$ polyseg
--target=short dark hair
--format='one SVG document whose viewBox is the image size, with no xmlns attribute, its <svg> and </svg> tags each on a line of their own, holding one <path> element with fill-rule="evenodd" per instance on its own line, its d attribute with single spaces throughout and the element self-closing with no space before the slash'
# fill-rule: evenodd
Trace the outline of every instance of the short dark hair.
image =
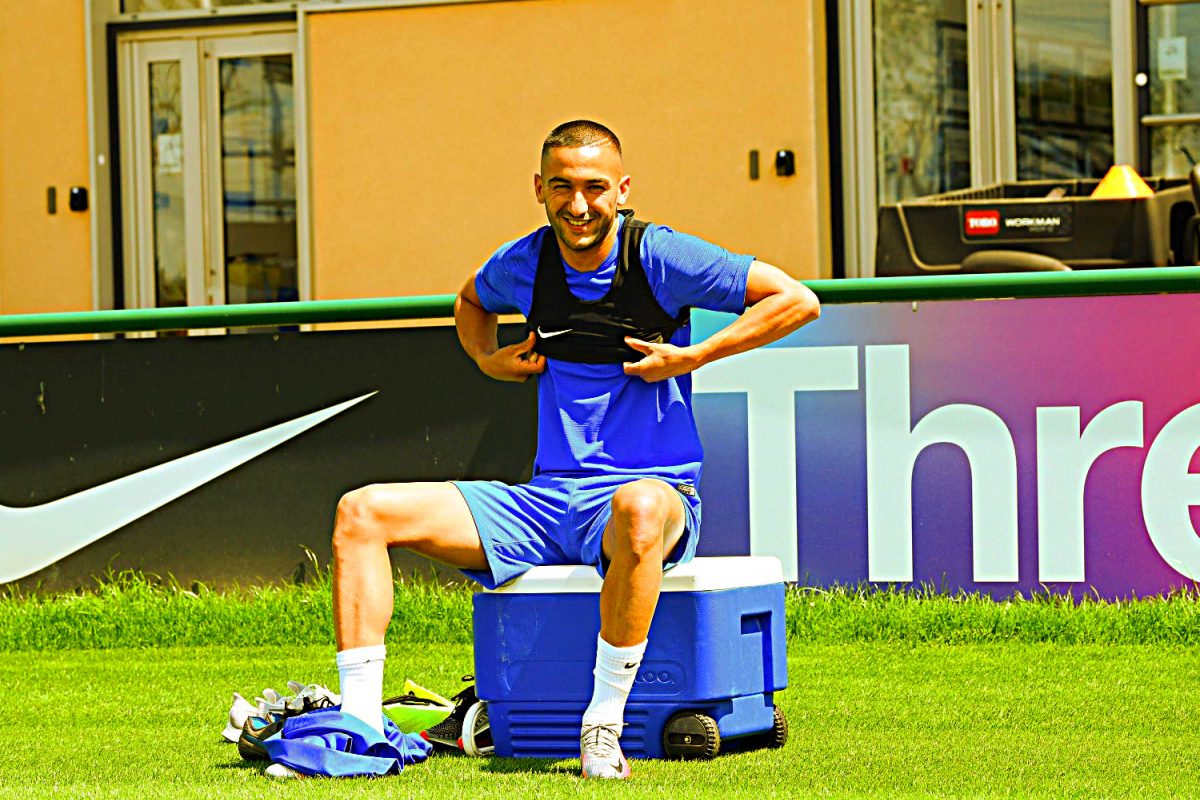
<svg viewBox="0 0 1200 800">
<path fill-rule="evenodd" d="M 622 152 L 618 137 L 607 127 L 592 120 L 581 119 L 563 123 L 554 128 L 543 142 L 541 153 L 543 159 L 552 148 L 565 147 L 572 148 L 604 143 L 611 145 L 620 156 Z"/>
</svg>

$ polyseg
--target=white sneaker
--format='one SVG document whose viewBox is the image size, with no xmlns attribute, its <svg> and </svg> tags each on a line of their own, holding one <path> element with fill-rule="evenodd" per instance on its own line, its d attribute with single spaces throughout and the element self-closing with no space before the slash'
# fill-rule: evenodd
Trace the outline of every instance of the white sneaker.
<svg viewBox="0 0 1200 800">
<path fill-rule="evenodd" d="M 622 725 L 618 724 L 599 724 L 593 725 L 583 724 L 580 741 L 582 777 L 587 778 L 614 779 L 624 779 L 630 777 L 631 769 L 628 761 L 624 756 L 618 743 Z"/>
<path fill-rule="evenodd" d="M 306 776 L 280 763 L 272 763 L 265 769 L 264 774 L 269 777 L 279 779 L 298 779 L 306 777 Z"/>
<path fill-rule="evenodd" d="M 288 687 L 294 692 L 293 696 L 281 695 L 271 688 L 263 689 L 263 696 L 256 699 L 258 703 L 257 714 L 266 718 L 271 718 L 267 715 L 284 716 L 293 716 L 316 709 L 340 705 L 341 697 L 320 684 L 303 685 L 295 681 L 288 681 Z"/>
<path fill-rule="evenodd" d="M 223 738 L 232 743 L 236 743 L 240 737 L 242 729 L 248 717 L 256 715 L 258 709 L 237 692 L 233 692 L 233 703 L 230 708 L 227 723 L 222 733 Z"/>
</svg>

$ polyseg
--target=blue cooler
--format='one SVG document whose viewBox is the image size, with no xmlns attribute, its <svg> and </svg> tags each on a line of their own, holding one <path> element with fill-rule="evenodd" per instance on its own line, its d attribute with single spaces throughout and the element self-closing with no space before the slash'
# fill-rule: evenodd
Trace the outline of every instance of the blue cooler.
<svg viewBox="0 0 1200 800">
<path fill-rule="evenodd" d="M 723 751 L 784 744 L 787 724 L 773 701 L 773 693 L 787 687 L 783 579 L 780 561 L 766 557 L 701 557 L 666 572 L 645 655 L 626 708 L 621 747 L 628 757 L 710 757 Z M 485 705 L 497 756 L 577 758 L 582 715 L 592 696 L 601 580 L 591 566 L 538 567 L 502 587 L 474 595 L 474 640 L 476 692 Z"/>
</svg>

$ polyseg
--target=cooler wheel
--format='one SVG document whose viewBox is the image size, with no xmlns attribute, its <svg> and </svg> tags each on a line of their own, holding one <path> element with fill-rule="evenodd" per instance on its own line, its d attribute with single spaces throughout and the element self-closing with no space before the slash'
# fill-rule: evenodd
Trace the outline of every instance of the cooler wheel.
<svg viewBox="0 0 1200 800">
<path fill-rule="evenodd" d="M 778 705 L 773 705 L 773 727 L 761 733 L 751 735 L 742 739 L 736 740 L 739 745 L 738 750 L 751 750 L 767 748 L 782 748 L 786 743 L 788 736 L 788 726 L 785 716 Z"/>
<path fill-rule="evenodd" d="M 764 742 L 764 746 L 770 748 L 781 748 L 785 745 L 788 738 L 788 725 L 785 717 L 782 711 L 778 705 L 774 705 L 773 726 Z"/>
<path fill-rule="evenodd" d="M 663 748 L 668 757 L 683 759 L 707 759 L 715 757 L 720 751 L 721 739 L 717 723 L 711 716 L 687 711 L 674 714 L 664 726 L 663 737 Z"/>
</svg>

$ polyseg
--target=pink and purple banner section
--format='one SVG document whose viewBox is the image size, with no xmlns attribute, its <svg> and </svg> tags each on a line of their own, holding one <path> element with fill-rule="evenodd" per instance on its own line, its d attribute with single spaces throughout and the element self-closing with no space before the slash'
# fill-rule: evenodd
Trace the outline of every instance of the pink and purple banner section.
<svg viewBox="0 0 1200 800">
<path fill-rule="evenodd" d="M 809 585 L 899 584 L 1007 596 L 1048 591 L 1117 599 L 1191 589 L 1200 577 L 1200 458 L 1200 294 L 828 305 L 819 320 L 769 347 L 710 364 L 694 375 L 694 403 L 706 456 L 700 488 L 705 519 L 700 554 L 747 553 L 778 555 L 790 579 Z M 692 338 L 700 341 L 733 320 L 729 315 L 695 312 Z"/>
</svg>

